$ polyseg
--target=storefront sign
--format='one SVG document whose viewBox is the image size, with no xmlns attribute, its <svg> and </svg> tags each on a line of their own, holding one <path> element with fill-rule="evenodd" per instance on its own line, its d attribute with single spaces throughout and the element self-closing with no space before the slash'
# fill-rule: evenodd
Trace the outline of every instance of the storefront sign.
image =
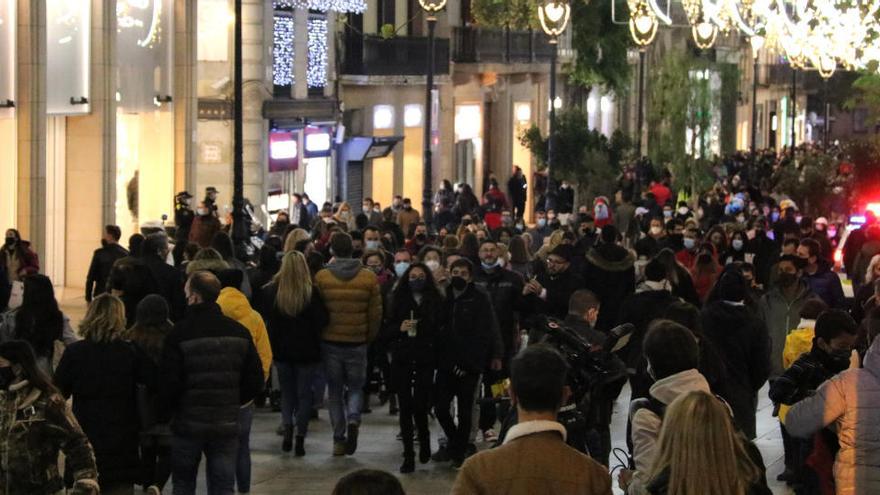
<svg viewBox="0 0 880 495">
<path fill-rule="evenodd" d="M 299 165 L 298 133 L 289 131 L 272 131 L 269 137 L 269 171 L 273 172 L 293 170 L 297 169 Z"/>
</svg>

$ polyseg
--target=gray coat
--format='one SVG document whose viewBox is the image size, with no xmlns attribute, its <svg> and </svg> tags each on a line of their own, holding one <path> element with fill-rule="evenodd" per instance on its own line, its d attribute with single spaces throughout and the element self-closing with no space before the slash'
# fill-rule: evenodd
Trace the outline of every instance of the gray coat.
<svg viewBox="0 0 880 495">
<path fill-rule="evenodd" d="M 771 341 L 771 378 L 778 376 L 784 371 L 782 355 L 787 334 L 795 329 L 800 321 L 800 312 L 804 304 L 814 294 L 805 283 L 801 283 L 800 289 L 792 300 L 787 300 L 778 286 L 761 297 L 758 306 L 758 316 L 766 324 Z"/>
<path fill-rule="evenodd" d="M 847 370 L 833 377 L 821 385 L 813 396 L 799 402 L 790 409 L 786 417 L 785 424 L 787 431 L 795 437 L 808 438 L 824 427 L 832 427 L 837 433 L 840 449 L 836 457 L 833 470 L 838 495 L 866 495 L 880 493 L 880 339 L 875 339 L 864 360 L 864 368 Z"/>
</svg>

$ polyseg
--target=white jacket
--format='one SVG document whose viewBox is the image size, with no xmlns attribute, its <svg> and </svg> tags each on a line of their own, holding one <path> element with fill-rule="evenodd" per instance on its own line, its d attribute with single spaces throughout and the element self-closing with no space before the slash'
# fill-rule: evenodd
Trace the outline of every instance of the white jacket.
<svg viewBox="0 0 880 495">
<path fill-rule="evenodd" d="M 642 495 L 648 493 L 646 488 L 656 453 L 655 448 L 659 439 L 662 419 L 653 412 L 645 408 L 639 408 L 631 417 L 631 434 L 633 445 L 633 450 L 632 454 L 636 469 L 631 482 L 627 490 L 627 495 Z M 704 376 L 695 369 L 690 369 L 656 381 L 649 390 L 650 395 L 667 406 L 680 396 L 693 391 L 703 391 L 711 394 L 710 387 Z"/>
<path fill-rule="evenodd" d="M 864 360 L 864 368 L 847 370 L 831 378 L 820 386 L 815 395 L 799 402 L 790 409 L 786 418 L 786 428 L 791 435 L 802 438 L 809 438 L 823 427 L 832 426 L 837 432 L 840 449 L 835 459 L 834 470 L 837 495 L 871 495 L 880 494 L 880 339 L 875 339 Z"/>
</svg>

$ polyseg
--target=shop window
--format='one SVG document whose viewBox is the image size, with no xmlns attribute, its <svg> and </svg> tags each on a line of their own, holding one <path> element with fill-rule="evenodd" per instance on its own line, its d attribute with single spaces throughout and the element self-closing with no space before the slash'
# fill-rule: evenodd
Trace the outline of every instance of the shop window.
<svg viewBox="0 0 880 495">
<path fill-rule="evenodd" d="M 47 57 L 46 61 L 47 81 L 47 96 L 46 107 L 48 115 L 56 115 L 88 114 L 89 110 L 90 52 L 90 22 L 91 4 L 90 0 L 47 0 L 46 5 Z"/>
<path fill-rule="evenodd" d="M 15 226 L 17 173 L 16 156 L 16 116 L 14 107 L 16 98 L 15 87 L 16 76 L 15 41 L 15 27 L 16 23 L 15 8 L 16 2 L 12 1 L 0 2 L 0 149 L 5 150 L 3 158 L 0 162 L 0 175 L 3 179 L 0 183 L 0 226 Z"/>
</svg>

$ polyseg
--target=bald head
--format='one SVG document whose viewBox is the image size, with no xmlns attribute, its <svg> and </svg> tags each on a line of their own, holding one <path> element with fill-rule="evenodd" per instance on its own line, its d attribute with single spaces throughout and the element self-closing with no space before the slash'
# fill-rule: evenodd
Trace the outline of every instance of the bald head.
<svg viewBox="0 0 880 495">
<path fill-rule="evenodd" d="M 187 299 L 187 303 L 191 305 L 216 302 L 222 288 L 220 281 L 213 273 L 206 271 L 197 271 L 190 276 L 185 286 L 185 292 Z"/>
</svg>

